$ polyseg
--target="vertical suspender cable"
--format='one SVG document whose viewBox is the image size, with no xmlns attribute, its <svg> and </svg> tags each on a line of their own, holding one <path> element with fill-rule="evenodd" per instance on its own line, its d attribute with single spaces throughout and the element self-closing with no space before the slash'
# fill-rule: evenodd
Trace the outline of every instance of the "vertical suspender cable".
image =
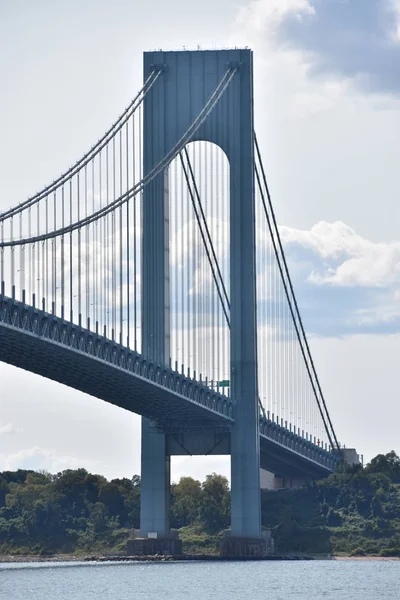
<svg viewBox="0 0 400 600">
<path fill-rule="evenodd" d="M 262 178 L 266 190 L 269 207 L 271 212 L 272 222 L 276 233 L 284 270 L 293 301 L 296 315 L 298 319 L 302 337 L 306 347 L 307 355 L 310 361 L 312 371 L 319 394 L 330 428 L 330 433 L 327 432 L 332 448 L 339 449 L 339 445 L 337 439 L 322 391 L 310 350 L 300 314 L 286 260 L 278 229 L 274 210 L 273 209 L 270 193 L 261 159 L 261 156 L 256 135 L 254 135 L 256 152 L 260 166 Z M 331 439 L 331 433 L 333 436 L 335 445 Z M 295 319 L 294 312 L 292 318 Z M 317 398 L 317 394 L 315 394 L 316 400 Z"/>
<path fill-rule="evenodd" d="M 211 361 L 209 369 L 207 371 L 207 376 L 210 376 L 213 381 L 216 377 L 215 370 L 215 338 L 218 334 L 217 323 L 217 312 L 219 309 L 219 304 L 216 290 L 211 289 L 210 302 L 210 322 L 209 326 L 210 336 L 210 346 L 211 350 L 210 355 Z M 214 233 L 214 240 L 215 238 L 215 204 L 219 202 L 218 191 L 218 181 L 219 175 L 217 162 L 219 153 L 215 154 L 213 144 L 211 147 L 211 162 L 210 166 L 211 188 L 214 192 L 210 203 L 209 213 L 211 221 L 211 237 Z"/>
<path fill-rule="evenodd" d="M 119 211 L 119 343 L 122 344 L 123 326 L 123 209 L 121 204 Z M 123 169 L 122 146 L 122 130 L 119 131 L 119 158 L 120 162 L 119 175 L 120 182 L 119 183 L 120 196 L 122 196 L 123 178 Z"/>
<path fill-rule="evenodd" d="M 22 301 L 22 291 L 24 288 L 23 280 L 24 274 L 23 267 L 23 261 L 24 247 L 23 244 L 20 248 L 19 266 L 20 272 L 20 298 Z M 19 216 L 19 235 L 21 239 L 22 237 L 22 213 L 20 213 Z M 2 279 L 1 274 L 0 276 L 0 282 Z"/>
<path fill-rule="evenodd" d="M 90 244 L 90 224 L 88 224 L 85 229 L 85 295 L 86 299 L 85 318 L 87 323 L 90 324 L 89 287 L 89 266 Z M 87 167 L 85 164 L 84 173 L 84 194 L 85 212 L 85 216 L 89 215 L 88 214 L 88 190 L 87 171 Z"/>
<path fill-rule="evenodd" d="M 105 229 L 105 256 L 106 266 L 104 275 L 105 283 L 105 297 L 106 313 L 105 318 L 106 336 L 110 336 L 109 330 L 110 326 L 110 312 L 111 308 L 110 303 L 110 245 L 109 219 L 110 215 L 108 213 L 105 217 L 104 225 Z M 106 148 L 106 202 L 108 206 L 110 200 L 109 196 L 110 192 L 109 187 L 109 144 Z"/>
<path fill-rule="evenodd" d="M 133 218 L 134 240 L 134 254 L 133 258 L 134 276 L 134 350 L 137 351 L 137 303 L 137 240 L 138 239 L 137 232 L 137 200 L 135 195 L 133 199 Z M 141 127 L 142 117 L 142 110 L 139 106 L 139 124 L 138 147 L 138 159 L 139 181 L 141 177 L 142 167 L 142 131 Z M 133 120 L 133 147 L 135 152 L 135 114 Z M 133 178 L 136 185 L 135 169 L 134 171 Z M 133 163 L 135 166 L 135 155 L 133 158 Z M 141 192 L 140 197 L 143 196 Z"/>
<path fill-rule="evenodd" d="M 11 257 L 10 265 L 11 267 L 11 285 L 13 291 L 14 289 L 15 281 L 14 277 L 15 271 L 15 260 L 14 258 L 15 250 L 14 246 L 11 246 L 11 253 L 10 251 Z M 13 216 L 11 216 L 10 223 L 10 233 L 11 241 L 13 241 L 13 227 L 14 229 L 13 220 Z M 33 288 L 35 291 L 35 279 L 34 282 L 34 288 Z M 33 259 L 33 265 L 34 263 L 34 257 Z"/>
<path fill-rule="evenodd" d="M 127 295 L 126 299 L 127 305 L 127 337 L 126 342 L 128 349 L 130 346 L 130 238 L 130 200 L 127 201 L 126 208 L 126 277 Z M 127 122 L 125 131 L 126 135 L 126 190 L 129 190 L 129 167 L 130 163 L 129 158 L 129 130 Z"/>
<path fill-rule="evenodd" d="M 181 270 L 180 285 L 180 318 L 181 340 L 181 366 L 182 374 L 185 374 L 184 367 L 184 298 L 184 266 L 182 261 L 180 269 Z M 179 256 L 183 258 L 184 246 L 184 231 L 184 206 L 185 208 L 184 196 L 183 177 L 181 172 L 180 179 L 180 198 L 181 202 L 180 219 L 180 243 Z"/>
<path fill-rule="evenodd" d="M 271 238 L 273 244 L 276 260 L 283 285 L 284 285 L 286 297 L 289 299 L 289 294 L 286 282 L 283 273 L 283 269 L 279 259 L 278 250 L 273 231 L 271 221 L 270 221 L 264 196 L 262 195 L 264 209 L 267 220 Z M 303 356 L 309 376 L 311 385 L 312 385 L 314 394 L 317 401 L 321 417 L 324 423 L 331 445 L 332 445 L 330 432 L 325 421 L 325 417 L 321 407 L 318 401 L 318 398 L 314 384 L 303 347 L 301 346 Z M 300 339 L 300 332 L 299 332 L 292 305 L 289 301 L 289 305 L 292 319 L 295 325 L 297 337 Z M 255 170 L 257 183 L 262 194 L 262 188 L 260 176 L 258 169 L 256 165 Z"/>
<path fill-rule="evenodd" d="M 180 336 L 179 327 L 180 302 L 179 285 L 179 267 L 180 251 L 178 233 L 179 235 L 179 220 L 178 205 L 179 199 L 178 195 L 179 185 L 179 176 L 177 164 L 176 162 L 174 165 L 174 193 L 173 197 L 174 225 L 174 236 L 175 258 L 174 271 L 174 284 L 175 300 L 174 304 L 175 308 L 174 326 L 175 334 L 175 360 L 178 364 L 178 369 L 180 369 L 179 362 L 179 334 Z"/>
<path fill-rule="evenodd" d="M 101 218 L 96 221 L 96 252 L 97 256 L 96 258 L 97 262 L 96 271 L 96 289 L 97 295 L 96 299 L 97 313 L 97 318 L 99 330 L 103 335 L 104 331 L 104 305 L 102 295 L 103 297 L 103 265 L 104 251 L 102 243 L 102 230 L 103 224 Z M 101 151 L 98 155 L 97 178 L 98 191 L 97 196 L 97 201 L 100 208 L 103 204 L 102 185 L 102 158 Z"/>
<path fill-rule="evenodd" d="M 81 324 L 82 315 L 81 294 L 81 234 L 81 228 L 79 228 L 77 234 L 78 232 L 78 312 L 79 324 Z M 77 214 L 78 222 L 80 219 L 80 176 L 78 171 L 77 178 Z"/>
<path fill-rule="evenodd" d="M 40 294 L 41 272 L 40 268 L 41 260 L 41 246 L 40 242 L 37 243 L 36 268 L 36 280 L 35 284 L 37 301 L 38 301 L 38 306 L 40 306 Z M 37 233 L 39 236 L 40 230 L 40 201 L 36 206 L 36 223 Z"/>
<path fill-rule="evenodd" d="M 95 277 L 96 271 L 96 259 L 97 255 L 96 236 L 96 223 L 93 223 L 92 228 L 92 248 L 91 255 L 92 261 L 91 276 L 91 284 L 90 288 L 92 291 L 91 298 L 92 302 L 91 303 L 93 308 L 92 311 L 92 318 L 97 333 L 98 329 L 96 314 L 96 281 Z M 96 211 L 95 210 L 95 162 L 93 159 L 92 164 L 91 174 L 92 194 L 92 212 Z"/>
<path fill-rule="evenodd" d="M 200 375 L 203 371 L 202 366 L 203 365 L 199 364 L 197 349 L 198 337 L 197 296 L 199 292 L 196 285 L 196 275 L 198 267 L 197 257 L 196 238 L 197 229 L 196 224 L 194 213 L 191 220 L 192 222 L 192 248 L 191 252 L 192 256 L 192 288 L 193 292 L 192 297 L 192 305 L 191 309 L 193 332 L 193 347 L 192 352 L 194 357 L 193 364 L 196 371 L 197 380 Z M 196 169 L 196 146 L 194 143 L 191 147 L 192 160 Z"/>
<path fill-rule="evenodd" d="M 65 239 L 64 234 L 61 237 L 61 313 L 64 318 L 65 302 Z M 62 228 L 65 224 L 65 195 L 64 184 L 61 189 L 61 216 Z M 56 243 L 56 240 L 52 240 L 52 248 L 54 243 Z"/>
<path fill-rule="evenodd" d="M 73 233 L 71 230 L 70 234 L 69 245 L 70 245 L 69 250 L 69 297 L 70 317 L 70 321 L 73 322 L 73 270 L 72 250 L 73 246 Z M 72 185 L 72 179 L 70 179 L 69 186 L 69 195 L 70 223 L 74 222 L 73 221 L 73 208 Z"/>
<path fill-rule="evenodd" d="M 29 275 L 28 281 L 29 293 L 29 298 L 31 298 L 32 290 L 32 273 L 31 266 L 32 248 L 32 244 L 28 244 L 28 253 Z M 31 207 L 29 207 L 28 212 L 28 233 L 30 239 L 32 233 L 31 224 Z"/>
<path fill-rule="evenodd" d="M 111 214 L 111 226 L 112 232 L 111 236 L 112 242 L 112 339 L 114 339 L 116 326 L 116 239 L 116 235 L 115 210 Z M 115 138 L 113 138 L 112 147 L 112 160 L 113 182 L 113 201 L 116 197 L 116 169 L 115 146 Z"/>
<path fill-rule="evenodd" d="M 2 285 L 5 280 L 4 269 L 4 255 L 5 249 L 3 245 L 0 249 L 0 282 Z M 4 223 L 2 220 L 0 223 L 0 233 L 1 241 L 3 244 L 4 240 Z"/>
<path fill-rule="evenodd" d="M 51 238 L 52 262 L 52 310 L 53 314 L 56 314 L 56 267 L 55 254 L 55 250 L 56 238 Z M 54 192 L 53 197 L 53 221 L 54 229 L 55 231 L 57 226 L 56 217 L 56 192 Z M 62 192 L 64 192 L 64 186 L 62 186 Z M 30 213 L 30 207 L 29 210 Z"/>
</svg>

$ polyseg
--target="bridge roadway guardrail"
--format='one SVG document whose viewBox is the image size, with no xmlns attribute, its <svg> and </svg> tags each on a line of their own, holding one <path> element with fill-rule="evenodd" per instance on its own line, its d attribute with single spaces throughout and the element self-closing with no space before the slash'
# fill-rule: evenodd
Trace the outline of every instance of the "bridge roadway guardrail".
<svg viewBox="0 0 400 600">
<path fill-rule="evenodd" d="M 204 381 L 197 381 L 181 374 L 172 369 L 155 364 L 140 354 L 102 335 L 40 309 L 0 294 L 0 322 L 7 325 L 88 355 L 116 366 L 165 388 L 224 418 L 229 423 L 234 421 L 234 408 L 231 398 L 223 395 L 208 387 Z M 271 419 L 261 415 L 260 420 L 260 434 L 275 444 L 333 470 L 338 461 L 337 455 L 313 442 L 293 432 Z"/>
<path fill-rule="evenodd" d="M 100 334 L 37 308 L 0 294 L 0 322 L 29 333 L 78 351 L 116 366 L 148 380 L 182 396 L 202 407 L 220 415 L 229 421 L 233 421 L 234 413 L 231 399 L 206 386 L 204 382 L 194 380 L 181 374 L 167 367 L 155 364 L 147 359 L 142 355 Z"/>
<path fill-rule="evenodd" d="M 328 448 L 318 444 L 310 438 L 309 440 L 303 436 L 293 432 L 288 428 L 265 416 L 260 416 L 260 435 L 266 437 L 277 445 L 279 445 L 291 451 L 323 466 L 333 471 L 341 459 L 339 455 Z"/>
</svg>

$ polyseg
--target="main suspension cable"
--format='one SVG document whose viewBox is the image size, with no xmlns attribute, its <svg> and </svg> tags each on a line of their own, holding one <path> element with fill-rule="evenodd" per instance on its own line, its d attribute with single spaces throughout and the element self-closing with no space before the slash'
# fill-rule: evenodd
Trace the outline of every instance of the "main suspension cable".
<svg viewBox="0 0 400 600">
<path fill-rule="evenodd" d="M 60 176 L 51 184 L 45 187 L 39 192 L 25 201 L 15 206 L 0 214 L 0 222 L 15 215 L 43 199 L 51 193 L 59 188 L 88 164 L 115 136 L 122 128 L 139 107 L 147 94 L 157 80 L 162 71 L 160 70 L 153 70 L 141 89 L 122 114 L 95 145 L 80 159 L 69 169 Z"/>
<path fill-rule="evenodd" d="M 133 197 L 143 190 L 144 186 L 150 183 L 159 173 L 163 171 L 174 158 L 179 154 L 206 119 L 224 93 L 230 82 L 237 71 L 237 67 L 230 67 L 224 75 L 206 104 L 182 136 L 175 145 L 153 169 L 148 172 L 142 179 L 129 190 L 116 199 L 107 206 L 99 209 L 89 216 L 50 233 L 46 233 L 24 239 L 4 241 L 0 241 L 0 247 L 12 246 L 33 243 L 47 239 L 54 238 L 73 231 L 93 222 L 106 215 L 126 203 L 129 199 Z"/>
</svg>

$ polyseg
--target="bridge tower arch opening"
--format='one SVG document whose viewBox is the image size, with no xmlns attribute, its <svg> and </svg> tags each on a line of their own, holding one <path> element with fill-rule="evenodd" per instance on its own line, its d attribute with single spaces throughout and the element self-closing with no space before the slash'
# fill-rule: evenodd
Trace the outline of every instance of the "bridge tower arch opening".
<svg viewBox="0 0 400 600">
<path fill-rule="evenodd" d="M 219 101 L 192 137 L 190 141 L 207 141 L 220 147 L 227 156 L 230 168 L 229 229 L 230 370 L 229 375 L 235 417 L 230 436 L 232 504 L 231 519 L 232 537 L 254 539 L 261 537 L 259 418 L 257 376 L 256 302 L 254 167 L 253 80 L 252 55 L 251 50 L 222 50 L 217 51 L 149 52 L 144 54 L 144 79 L 156 65 L 163 73 L 144 100 L 143 145 L 143 170 L 145 176 L 175 147 L 212 95 L 229 68 L 234 71 L 234 76 Z M 171 293 L 170 244 L 171 216 L 170 205 L 171 185 L 166 168 L 146 186 L 143 193 L 143 279 L 142 294 L 143 353 L 153 362 L 168 366 L 171 356 Z M 154 532 L 160 535 L 168 534 L 168 497 L 170 462 L 167 449 L 168 433 L 160 431 L 150 420 L 142 418 L 142 489 L 141 530 L 144 535 Z"/>
<path fill-rule="evenodd" d="M 229 259 L 230 247 L 229 215 L 230 211 L 230 169 L 227 155 L 215 144 L 204 141 L 196 141 L 188 144 L 182 152 L 169 166 L 169 209 L 170 213 L 169 242 L 170 322 L 170 348 L 171 366 L 177 372 L 203 382 L 210 388 L 225 396 L 230 396 L 230 263 Z"/>
</svg>

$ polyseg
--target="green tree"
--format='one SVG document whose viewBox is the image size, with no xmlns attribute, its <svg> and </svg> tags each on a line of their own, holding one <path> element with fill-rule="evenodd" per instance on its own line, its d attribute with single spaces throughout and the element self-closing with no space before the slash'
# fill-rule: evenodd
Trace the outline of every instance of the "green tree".
<svg viewBox="0 0 400 600">
<path fill-rule="evenodd" d="M 140 476 L 134 475 L 131 480 L 131 487 L 129 493 L 124 495 L 124 500 L 125 508 L 127 513 L 126 527 L 136 528 L 140 528 L 140 503 L 141 491 L 140 487 L 141 481 Z"/>
<path fill-rule="evenodd" d="M 200 518 L 207 530 L 213 532 L 223 529 L 229 526 L 230 520 L 230 494 L 228 481 L 226 477 L 214 473 L 206 476 L 206 480 L 202 485 L 200 512 Z"/>
<path fill-rule="evenodd" d="M 10 489 L 9 485 L 7 481 L 7 480 L 0 476 L 0 508 L 5 506 L 6 500 L 6 495 L 9 493 Z"/>
<path fill-rule="evenodd" d="M 171 523 L 172 527 L 179 528 L 193 523 L 198 519 L 201 500 L 201 496 L 202 490 L 200 481 L 194 479 L 190 477 L 182 477 L 178 484 L 173 484 L 171 487 Z"/>
<path fill-rule="evenodd" d="M 65 516 L 72 520 L 76 518 L 84 517 L 88 515 L 88 510 L 86 500 L 86 478 L 89 473 L 84 469 L 71 470 L 69 469 L 57 474 L 55 478 L 54 487 L 54 491 L 60 495 L 60 504 L 65 513 Z"/>
<path fill-rule="evenodd" d="M 373 458 L 370 463 L 366 466 L 365 471 L 367 473 L 384 474 L 394 483 L 400 483 L 400 458 L 393 449 L 392 451 L 384 455 L 380 454 Z"/>
<path fill-rule="evenodd" d="M 88 523 L 88 529 L 93 528 L 94 532 L 102 532 L 107 529 L 109 525 L 109 521 L 107 515 L 107 508 L 102 502 L 98 502 L 90 506 L 90 520 Z"/>
<path fill-rule="evenodd" d="M 88 472 L 84 480 L 85 488 L 85 497 L 86 501 L 90 504 L 94 504 L 98 501 L 99 491 L 100 487 L 108 481 L 102 476 L 98 475 L 94 475 Z"/>
</svg>

